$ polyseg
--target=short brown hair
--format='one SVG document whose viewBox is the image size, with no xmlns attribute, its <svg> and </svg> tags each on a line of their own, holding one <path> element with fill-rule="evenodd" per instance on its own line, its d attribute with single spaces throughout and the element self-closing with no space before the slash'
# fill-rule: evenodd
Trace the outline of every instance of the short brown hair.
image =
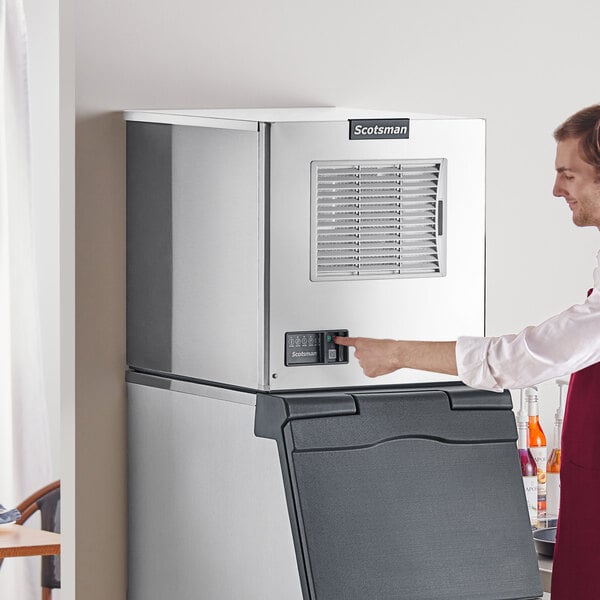
<svg viewBox="0 0 600 600">
<path fill-rule="evenodd" d="M 600 174 L 600 103 L 581 110 L 571 116 L 554 131 L 554 137 L 557 142 L 572 138 L 578 138 L 580 141 L 580 151 L 584 160 L 595 168 Z"/>
</svg>

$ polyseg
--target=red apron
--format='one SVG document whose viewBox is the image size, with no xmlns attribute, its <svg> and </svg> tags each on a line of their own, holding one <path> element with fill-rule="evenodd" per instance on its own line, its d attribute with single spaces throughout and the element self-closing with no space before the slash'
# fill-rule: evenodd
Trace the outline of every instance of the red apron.
<svg viewBox="0 0 600 600">
<path fill-rule="evenodd" d="M 551 591 L 552 600 L 576 600 L 586 598 L 600 598 L 600 401 L 600 362 L 571 375 L 566 404 L 562 438 L 560 477 L 561 493 L 557 537 L 554 555 Z"/>
</svg>

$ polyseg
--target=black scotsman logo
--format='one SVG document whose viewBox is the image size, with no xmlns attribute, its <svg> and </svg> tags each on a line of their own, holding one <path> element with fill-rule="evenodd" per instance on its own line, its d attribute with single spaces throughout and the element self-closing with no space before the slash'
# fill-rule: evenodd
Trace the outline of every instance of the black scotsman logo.
<svg viewBox="0 0 600 600">
<path fill-rule="evenodd" d="M 350 139 L 354 140 L 367 139 L 405 139 L 409 138 L 409 119 L 392 119 L 378 120 L 369 119 L 367 120 L 350 120 Z"/>
</svg>

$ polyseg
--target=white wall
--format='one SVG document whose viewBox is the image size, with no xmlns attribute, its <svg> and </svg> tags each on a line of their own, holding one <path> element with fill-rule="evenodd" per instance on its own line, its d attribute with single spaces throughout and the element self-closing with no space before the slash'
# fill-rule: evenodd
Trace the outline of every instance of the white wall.
<svg viewBox="0 0 600 600">
<path fill-rule="evenodd" d="M 376 0 L 366 3 L 337 0 L 304 0 L 300 2 L 223 0 L 219 3 L 187 0 L 157 1 L 80 0 L 76 6 L 77 182 L 77 480 L 78 590 L 82 599 L 125 597 L 125 404 L 123 384 L 124 352 L 124 127 L 119 113 L 123 108 L 340 105 L 477 116 L 488 119 L 488 299 L 487 326 L 489 335 L 510 332 L 540 320 L 583 298 L 590 283 L 599 232 L 574 228 L 564 203 L 552 197 L 554 143 L 551 134 L 555 126 L 575 110 L 600 100 L 597 82 L 597 27 L 600 4 L 588 0 L 569 7 L 556 1 L 508 1 L 492 3 L 469 0 L 414 2 Z M 553 405 L 544 410 L 544 425 L 550 434 Z M 545 386 L 541 394 L 554 404 L 553 386 Z"/>
</svg>

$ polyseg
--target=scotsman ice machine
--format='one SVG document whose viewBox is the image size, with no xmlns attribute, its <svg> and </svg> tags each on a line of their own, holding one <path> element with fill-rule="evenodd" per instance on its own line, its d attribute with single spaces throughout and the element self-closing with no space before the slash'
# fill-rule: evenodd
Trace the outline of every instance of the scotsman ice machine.
<svg viewBox="0 0 600 600">
<path fill-rule="evenodd" d="M 129 429 L 129 600 L 409 600 L 526 599 L 542 595 L 515 445 L 516 433 L 509 395 L 470 390 L 450 377 L 405 370 L 374 380 L 365 377 L 351 353 L 333 343 L 336 334 L 413 339 L 449 339 L 484 332 L 485 125 L 482 120 L 360 110 L 292 109 L 141 111 L 127 112 L 127 338 Z"/>
</svg>

